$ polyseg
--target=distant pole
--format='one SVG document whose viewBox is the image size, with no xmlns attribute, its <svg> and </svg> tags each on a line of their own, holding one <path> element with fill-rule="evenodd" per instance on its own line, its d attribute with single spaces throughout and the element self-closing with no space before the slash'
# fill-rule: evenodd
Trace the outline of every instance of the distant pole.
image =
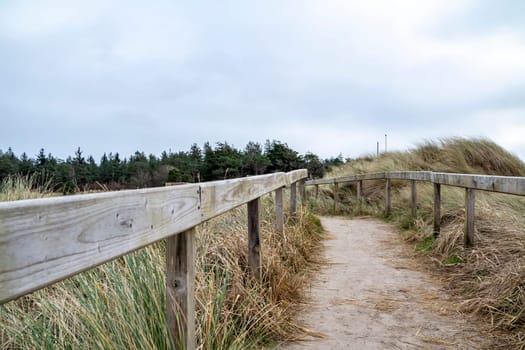
<svg viewBox="0 0 525 350">
<path fill-rule="evenodd" d="M 377 141 L 377 157 L 379 157 L 379 141 Z"/>
<path fill-rule="evenodd" d="M 387 151 L 387 134 L 385 134 L 385 154 Z"/>
</svg>

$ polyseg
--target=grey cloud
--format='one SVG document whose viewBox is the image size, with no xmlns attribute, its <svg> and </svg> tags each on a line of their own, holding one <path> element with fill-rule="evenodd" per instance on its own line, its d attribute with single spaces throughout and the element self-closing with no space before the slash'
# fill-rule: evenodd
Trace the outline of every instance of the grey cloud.
<svg viewBox="0 0 525 350">
<path fill-rule="evenodd" d="M 479 0 L 472 2 L 466 13 L 452 14 L 438 27 L 433 28 L 430 32 L 445 37 L 454 37 L 467 35 L 472 36 L 477 36 L 495 31 L 510 29 L 515 33 L 525 39 L 525 2 L 513 0 L 503 0 L 495 2 L 490 0 Z"/>
<path fill-rule="evenodd" d="M 283 121 L 288 125 L 304 123 L 314 126 L 381 134 L 387 132 L 401 136 L 409 130 L 423 138 L 435 136 L 454 121 L 487 110 L 523 107 L 523 82 L 508 82 L 495 92 L 486 93 L 475 79 L 465 74 L 461 66 L 442 57 L 428 57 L 407 65 L 411 58 L 383 32 L 368 33 L 356 23 L 337 22 L 339 26 L 323 32 L 322 24 L 309 22 L 302 10 L 302 3 L 279 3 L 197 2 L 185 5 L 164 1 L 143 9 L 137 1 L 122 9 L 117 5 L 102 5 L 77 25 L 73 25 L 42 35 L 19 35 L 0 33 L 0 52 L 4 53 L 0 67 L 0 114 L 3 127 L 0 131 L 1 148 L 13 147 L 35 153 L 42 146 L 54 153 L 68 155 L 79 145 L 97 157 L 103 152 L 118 151 L 125 156 L 137 149 L 157 153 L 164 149 L 186 149 L 194 142 L 226 140 L 241 148 L 249 140 L 261 141 L 284 134 L 295 140 L 300 151 L 327 152 L 322 149 L 309 149 L 308 135 L 296 135 L 296 129 L 282 130 Z M 523 33 L 522 11 L 485 1 L 474 4 L 472 11 L 453 17 L 429 32 L 422 30 L 419 36 L 447 40 L 447 31 L 459 30 L 476 38 L 483 34 L 477 28 L 487 29 L 505 25 L 505 14 L 512 16 L 506 25 L 519 35 Z"/>
</svg>

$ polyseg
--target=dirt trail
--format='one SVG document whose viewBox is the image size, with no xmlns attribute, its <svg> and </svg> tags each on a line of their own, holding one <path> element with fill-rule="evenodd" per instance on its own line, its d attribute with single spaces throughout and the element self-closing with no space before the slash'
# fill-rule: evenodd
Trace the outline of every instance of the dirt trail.
<svg viewBox="0 0 525 350">
<path fill-rule="evenodd" d="M 334 238 L 325 242 L 329 266 L 322 270 L 311 291 L 311 303 L 306 306 L 301 318 L 310 330 L 324 334 L 327 338 L 284 345 L 282 349 L 291 350 L 312 349 L 480 349 L 484 340 L 480 332 L 455 311 L 455 305 L 448 300 L 439 282 L 427 274 L 412 268 L 414 263 L 407 253 L 408 248 L 389 225 L 376 220 L 360 219 L 322 218 L 322 225 Z"/>
</svg>

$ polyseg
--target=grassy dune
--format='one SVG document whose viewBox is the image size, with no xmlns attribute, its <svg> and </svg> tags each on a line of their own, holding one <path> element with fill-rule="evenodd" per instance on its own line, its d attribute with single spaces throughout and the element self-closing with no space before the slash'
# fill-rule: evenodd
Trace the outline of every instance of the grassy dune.
<svg viewBox="0 0 525 350">
<path fill-rule="evenodd" d="M 319 242 L 323 235 L 319 220 L 307 211 L 300 211 L 296 220 L 287 220 L 285 235 L 276 234 L 273 229 L 274 207 L 271 196 L 265 196 L 262 201 L 261 226 L 264 280 L 262 284 L 250 279 L 247 264 L 247 216 L 244 208 L 239 208 L 198 227 L 197 234 L 196 274 L 197 344 L 200 349 L 235 349 L 258 348 L 304 335 L 307 331 L 293 321 L 293 309 L 302 299 L 302 291 L 319 262 Z M 81 348 L 104 349 L 172 349 L 165 325 L 165 243 L 160 242 L 148 247 L 1 306 L 0 349 L 77 349 Z M 12 178 L 1 183 L 2 200 L 22 199 L 50 195 L 43 189 L 31 191 L 31 179 Z"/>
<path fill-rule="evenodd" d="M 464 209 L 464 189 L 442 186 L 442 231 L 438 239 L 434 240 L 432 236 L 433 188 L 431 184 L 417 183 L 418 203 L 417 218 L 412 220 L 410 205 L 410 181 L 393 181 L 392 215 L 387 219 L 396 223 L 405 230 L 405 238 L 414 243 L 417 251 L 427 256 L 443 274 L 453 292 L 463 300 L 461 311 L 481 315 L 498 335 L 495 345 L 505 348 L 525 348 L 525 197 L 490 193 L 478 191 L 476 197 L 476 243 L 473 249 L 463 249 Z M 490 141 L 479 139 L 450 139 L 437 142 L 427 142 L 408 152 L 394 152 L 383 154 L 379 157 L 366 157 L 352 161 L 330 173 L 327 177 L 386 171 L 422 170 L 516 176 L 525 176 L 525 164 L 516 157 Z M 384 216 L 384 181 L 364 181 L 365 205 L 359 205 L 355 198 L 355 185 L 346 185 L 339 192 L 341 212 L 353 215 L 365 215 Z M 320 198 L 311 202 L 316 211 L 328 213 L 333 209 L 333 193 L 330 187 L 322 186 Z"/>
</svg>

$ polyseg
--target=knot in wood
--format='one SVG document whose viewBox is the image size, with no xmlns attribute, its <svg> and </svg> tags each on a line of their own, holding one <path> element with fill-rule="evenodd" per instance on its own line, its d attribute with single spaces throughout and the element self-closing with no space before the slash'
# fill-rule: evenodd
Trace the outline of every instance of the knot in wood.
<svg viewBox="0 0 525 350">
<path fill-rule="evenodd" d="M 171 280 L 171 287 L 175 290 L 176 294 L 178 294 L 180 295 L 185 293 L 186 289 L 184 281 L 184 279 L 179 278 L 175 278 Z"/>
<path fill-rule="evenodd" d="M 132 228 L 133 223 L 133 219 L 128 219 L 126 220 L 120 221 L 120 225 L 128 228 Z"/>
</svg>

